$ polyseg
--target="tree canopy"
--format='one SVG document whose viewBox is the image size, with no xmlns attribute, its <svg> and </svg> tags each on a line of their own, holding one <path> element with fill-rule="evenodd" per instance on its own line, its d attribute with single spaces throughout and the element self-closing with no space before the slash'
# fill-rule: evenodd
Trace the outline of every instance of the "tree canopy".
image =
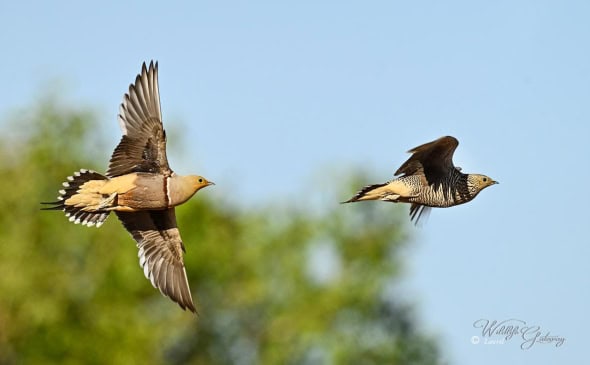
<svg viewBox="0 0 590 365">
<path fill-rule="evenodd" d="M 359 204 L 352 209 L 335 204 L 313 214 L 288 202 L 247 209 L 202 192 L 177 210 L 178 224 L 187 249 L 185 264 L 199 316 L 183 311 L 153 288 L 139 267 L 135 242 L 113 215 L 99 229 L 70 224 L 61 212 L 41 212 L 39 202 L 53 200 L 64 178 L 82 167 L 104 172 L 107 162 L 95 159 L 96 152 L 110 149 L 92 130 L 103 128 L 89 109 L 68 109 L 55 100 L 46 99 L 7 119 L 0 137 L 0 300 L 0 364 L 331 364 L 439 364 L 439 350 L 435 341 L 418 329 L 410 303 L 390 294 L 392 289 L 401 279 L 402 260 L 400 253 L 408 240 L 402 215 L 380 214 L 378 204 Z M 214 189 L 224 189 L 219 181 Z"/>
</svg>

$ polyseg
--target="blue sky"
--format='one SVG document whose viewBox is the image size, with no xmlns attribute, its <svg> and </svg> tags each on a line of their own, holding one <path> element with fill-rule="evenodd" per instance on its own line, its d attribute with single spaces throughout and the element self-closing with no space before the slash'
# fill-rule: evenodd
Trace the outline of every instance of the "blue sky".
<svg viewBox="0 0 590 365">
<path fill-rule="evenodd" d="M 258 1 L 128 2 L 105 1 L 93 6 L 72 2 L 22 2 L 0 4 L 0 42 L 3 56 L 0 71 L 0 115 L 3 119 L 16 109 L 32 104 L 44 91 L 62 93 L 66 102 L 95 107 L 115 145 L 119 138 L 116 116 L 121 98 L 144 60 L 157 59 L 160 63 L 160 89 L 165 125 L 170 129 L 186 128 L 183 149 L 169 151 L 170 164 L 180 173 L 197 172 L 217 182 L 214 194 L 229 196 L 241 205 L 312 199 L 353 171 L 367 170 L 367 183 L 386 182 L 404 160 L 408 149 L 447 134 L 461 140 L 454 159 L 463 171 L 485 173 L 502 183 L 483 192 L 472 204 L 433 212 L 424 228 L 413 229 L 402 299 L 414 302 L 424 329 L 440 338 L 449 361 L 459 364 L 531 364 L 579 363 L 586 357 L 590 277 L 588 228 L 590 135 L 590 3 L 582 1 L 409 2 L 387 1 L 360 2 L 332 1 L 262 2 Z M 539 343 L 526 351 L 519 348 L 521 341 L 513 338 L 502 345 L 471 344 L 471 337 L 482 333 L 472 325 L 478 319 L 519 319 L 567 339 L 561 347 Z M 334 182 L 318 181 L 318 176 L 327 171 Z M 384 214 L 399 207 L 386 204 Z"/>
</svg>

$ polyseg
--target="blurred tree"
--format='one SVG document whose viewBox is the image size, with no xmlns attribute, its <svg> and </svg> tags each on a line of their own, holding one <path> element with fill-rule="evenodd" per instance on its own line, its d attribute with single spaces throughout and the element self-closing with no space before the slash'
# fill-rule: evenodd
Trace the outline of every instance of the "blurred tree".
<svg viewBox="0 0 590 365">
<path fill-rule="evenodd" d="M 199 317 L 181 310 L 151 287 L 138 266 L 137 251 L 133 240 L 113 216 L 99 229 L 72 225 L 60 214 L 40 211 L 39 201 L 53 200 L 64 177 L 83 167 L 104 171 L 110 154 L 98 129 L 94 114 L 85 110 L 69 110 L 54 100 L 44 99 L 36 105 L 12 117 L 0 138 L 0 263 L 0 364 L 332 364 L 437 364 L 439 357 L 436 342 L 417 331 L 410 306 L 389 294 L 389 290 L 399 281 L 400 249 L 406 241 L 400 216 L 380 214 L 378 204 L 369 204 L 350 207 L 335 204 L 321 213 L 280 205 L 246 211 L 212 194 L 200 194 L 178 209 L 179 225 L 187 248 L 186 263 L 189 280 L 200 311 Z"/>
</svg>

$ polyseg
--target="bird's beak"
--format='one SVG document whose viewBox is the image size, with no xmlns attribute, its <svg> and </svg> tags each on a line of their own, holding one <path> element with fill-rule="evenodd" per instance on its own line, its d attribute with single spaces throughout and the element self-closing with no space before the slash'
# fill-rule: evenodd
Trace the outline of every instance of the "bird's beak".
<svg viewBox="0 0 590 365">
<path fill-rule="evenodd" d="M 213 185 L 217 185 L 213 182 L 208 182 L 207 186 Z"/>
<path fill-rule="evenodd" d="M 497 181 L 493 181 L 493 184 L 499 184 L 499 182 Z"/>
</svg>

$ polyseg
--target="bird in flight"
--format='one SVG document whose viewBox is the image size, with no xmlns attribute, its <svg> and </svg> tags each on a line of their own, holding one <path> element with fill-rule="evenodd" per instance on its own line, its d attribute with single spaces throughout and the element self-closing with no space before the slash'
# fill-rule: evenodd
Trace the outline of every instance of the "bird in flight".
<svg viewBox="0 0 590 365">
<path fill-rule="evenodd" d="M 463 174 L 460 167 L 455 167 L 452 160 L 453 154 L 459 143 L 457 139 L 451 136 L 445 136 L 431 142 L 421 145 L 410 150 L 411 157 L 395 172 L 394 176 L 400 176 L 385 183 L 370 185 L 363 188 L 345 203 L 370 200 L 411 203 L 410 210 L 410 218 L 417 224 L 421 217 L 428 215 L 432 207 L 450 207 L 471 201 L 485 188 L 498 183 L 489 177 L 481 174 Z"/>
<path fill-rule="evenodd" d="M 137 242 L 139 261 L 145 275 L 160 292 L 175 302 L 183 309 L 196 312 L 189 286 L 183 258 L 185 249 L 177 225 L 174 207 L 185 202 L 201 189 L 214 184 L 201 176 L 191 175 L 183 176 L 175 174 L 169 166 L 166 154 L 166 135 L 162 122 L 158 82 L 158 64 L 152 61 L 148 67 L 143 62 L 142 70 L 125 95 L 119 111 L 118 120 L 123 136 L 112 154 L 106 176 L 84 168 L 68 177 L 56 201 L 48 204 L 47 210 L 62 210 L 72 223 L 100 227 L 111 213 L 115 212 L 121 222 Z"/>
</svg>

